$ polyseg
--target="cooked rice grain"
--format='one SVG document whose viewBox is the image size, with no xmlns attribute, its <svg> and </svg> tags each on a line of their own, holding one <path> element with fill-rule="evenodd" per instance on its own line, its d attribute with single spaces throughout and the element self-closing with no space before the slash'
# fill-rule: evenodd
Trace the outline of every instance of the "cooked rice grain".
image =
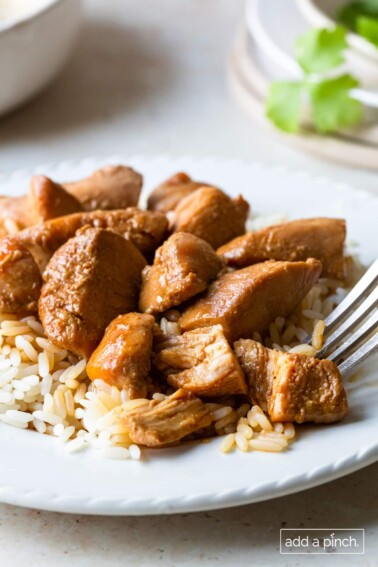
<svg viewBox="0 0 378 567">
<path fill-rule="evenodd" d="M 42 325 L 32 315 L 19 320 L 15 315 L 0 314 L 0 421 L 19 428 L 32 428 L 40 433 L 54 435 L 65 443 L 68 452 L 78 452 L 90 446 L 97 447 L 102 455 L 111 458 L 140 459 L 140 448 L 132 443 L 124 426 L 114 422 L 112 410 L 123 403 L 130 410 L 152 403 L 148 399 L 129 400 L 126 393 L 100 379 L 90 383 L 85 373 L 86 359 L 79 360 L 65 350 L 55 346 L 44 335 Z M 263 337 L 254 332 L 253 338 L 267 346 L 288 352 L 295 352 L 313 356 L 323 345 L 324 319 L 347 294 L 338 281 L 321 278 L 309 293 L 296 312 L 286 319 L 279 317 L 270 324 L 268 334 Z M 294 424 L 272 424 L 260 407 L 246 404 L 234 408 L 226 404 L 208 402 L 207 406 L 213 415 L 213 422 L 209 430 L 211 435 L 222 435 L 220 450 L 226 453 L 237 447 L 242 451 L 257 450 L 278 452 L 285 449 L 295 436 Z M 160 329 L 166 336 L 182 334 L 178 322 L 179 312 L 171 309 L 160 321 Z M 160 403 L 171 391 L 165 393 L 155 392 L 152 396 L 154 403 Z M 312 345 L 302 344 L 307 335 L 312 335 Z"/>
<path fill-rule="evenodd" d="M 225 453 L 229 453 L 230 452 L 234 449 L 235 445 L 235 434 L 232 433 L 227 435 L 221 440 L 220 447 L 221 452 Z"/>
<path fill-rule="evenodd" d="M 324 320 L 321 319 L 316 321 L 313 332 L 312 339 L 312 345 L 317 351 L 321 349 L 323 345 L 324 339 L 325 324 Z"/>
<path fill-rule="evenodd" d="M 252 439 L 248 442 L 248 446 L 250 449 L 265 452 L 280 452 L 286 448 L 287 444 L 285 445 L 275 440 L 267 438 L 258 437 Z"/>
<path fill-rule="evenodd" d="M 235 443 L 238 448 L 239 449 L 243 452 L 247 452 L 248 450 L 248 440 L 242 433 L 238 432 L 235 435 Z"/>
</svg>

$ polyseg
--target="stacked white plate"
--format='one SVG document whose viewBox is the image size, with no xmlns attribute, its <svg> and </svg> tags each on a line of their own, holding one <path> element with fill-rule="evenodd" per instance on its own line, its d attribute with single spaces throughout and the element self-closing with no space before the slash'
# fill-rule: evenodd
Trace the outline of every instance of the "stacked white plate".
<svg viewBox="0 0 378 567">
<path fill-rule="evenodd" d="M 314 27 L 329 27 L 333 25 L 332 14 L 346 0 L 247 0 L 246 6 L 245 21 L 238 32 L 230 61 L 230 72 L 231 82 L 236 98 L 253 119 L 285 139 L 285 143 L 290 143 L 304 150 L 332 160 L 359 167 L 378 169 L 378 49 L 355 34 L 348 34 L 348 42 L 351 47 L 347 52 L 343 71 L 353 74 L 360 81 L 360 87 L 355 94 L 363 104 L 365 118 L 359 127 L 338 132 L 333 135 L 322 135 L 315 132 L 310 121 L 304 118 L 300 134 L 285 134 L 279 131 L 266 119 L 264 103 L 270 83 L 277 80 L 295 80 L 301 77 L 301 71 L 295 60 L 293 47 L 297 38 Z"/>
</svg>

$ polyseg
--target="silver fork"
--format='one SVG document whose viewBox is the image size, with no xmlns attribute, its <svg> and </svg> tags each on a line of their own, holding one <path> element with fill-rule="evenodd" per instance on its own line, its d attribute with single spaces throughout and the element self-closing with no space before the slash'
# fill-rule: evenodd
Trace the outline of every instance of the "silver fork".
<svg viewBox="0 0 378 567">
<path fill-rule="evenodd" d="M 327 358 L 337 364 L 343 377 L 350 375 L 359 364 L 378 351 L 378 267 L 377 259 L 345 298 L 325 320 L 324 343 L 322 349 L 316 354 L 317 358 Z M 305 342 L 311 342 L 310 338 Z"/>
</svg>

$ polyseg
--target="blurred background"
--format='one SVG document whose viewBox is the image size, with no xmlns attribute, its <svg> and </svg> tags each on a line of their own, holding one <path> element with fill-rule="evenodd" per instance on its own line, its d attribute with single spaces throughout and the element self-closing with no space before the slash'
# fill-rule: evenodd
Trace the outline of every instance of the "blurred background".
<svg viewBox="0 0 378 567">
<path fill-rule="evenodd" d="M 241 105 L 240 86 L 231 70 L 232 60 L 251 64 L 250 43 L 244 44 L 246 28 L 258 20 L 246 18 L 246 0 L 83 0 L 81 16 L 81 0 L 0 0 L 0 100 L 9 105 L 8 111 L 0 116 L 0 177 L 25 168 L 37 168 L 46 163 L 97 156 L 156 154 L 207 156 L 251 162 L 259 161 L 332 178 L 373 192 L 377 190 L 377 172 L 372 169 L 353 167 L 303 152 L 263 123 L 261 111 L 251 110 L 250 96 Z M 91 561 L 104 565 L 136 564 L 141 565 L 270 565 L 278 556 L 278 532 L 284 526 L 337 526 L 341 517 L 344 525 L 365 527 L 369 554 L 358 565 L 376 565 L 376 488 L 372 480 L 377 477 L 377 464 L 331 484 L 291 496 L 236 509 L 169 517 L 109 518 L 61 515 L 0 505 L 0 565 L 6 567 L 22 564 L 43 566 L 87 565 Z M 18 7 L 28 13 L 32 5 L 47 4 L 45 14 L 31 25 L 8 27 L 5 15 Z M 291 32 L 289 12 L 296 4 L 295 0 L 272 0 L 276 7 L 283 6 L 287 19 L 275 18 L 277 32 Z M 54 73 L 58 73 L 45 89 L 16 109 L 17 97 L 26 98 L 29 87 L 38 90 Z M 251 90 L 262 85 L 257 74 L 249 73 Z M 343 556 L 333 557 L 332 565 L 347 565 Z M 295 34 L 308 28 L 296 19 Z M 273 21 L 275 12 L 270 8 L 268 22 Z M 292 38 L 283 37 L 290 47 Z"/>
<path fill-rule="evenodd" d="M 184 2 L 173 0 L 106 0 L 84 0 L 82 23 L 73 51 L 61 72 L 43 92 L 19 108 L 0 118 L 0 173 L 6 174 L 21 168 L 35 167 L 45 163 L 96 155 L 133 154 L 211 155 L 253 161 L 262 161 L 307 170 L 351 183 L 366 189 L 375 189 L 376 173 L 366 170 L 351 169 L 312 156 L 291 148 L 284 138 L 274 137 L 241 110 L 230 90 L 229 61 L 237 33 L 245 23 L 245 0 L 192 0 Z M 49 55 L 57 50 L 57 31 L 53 30 L 50 43 L 41 46 L 40 68 L 46 67 Z M 0 91 L 8 87 L 3 80 Z M 8 59 L 8 67 L 15 65 Z M 63 4 L 70 0 L 59 0 Z"/>
</svg>

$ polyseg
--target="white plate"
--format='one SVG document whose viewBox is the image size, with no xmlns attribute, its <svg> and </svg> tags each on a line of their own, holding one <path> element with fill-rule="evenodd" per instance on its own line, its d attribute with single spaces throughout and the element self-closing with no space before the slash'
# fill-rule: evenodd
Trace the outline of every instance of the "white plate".
<svg viewBox="0 0 378 567">
<path fill-rule="evenodd" d="M 172 449 L 146 451 L 143 462 L 102 460 L 94 450 L 77 454 L 67 455 L 62 444 L 54 438 L 0 424 L 0 500 L 7 503 L 56 511 L 94 514 L 133 515 L 169 513 L 220 508 L 264 500 L 299 491 L 338 478 L 378 460 L 378 378 L 372 367 L 366 367 L 357 382 L 346 384 L 351 408 L 350 416 L 339 424 L 331 426 L 306 426 L 299 428 L 298 438 L 288 451 L 278 454 L 236 452 L 226 455 L 219 453 L 219 438 L 207 444 L 190 444 Z M 324 178 L 315 178 L 304 172 L 290 172 L 284 168 L 209 159 L 130 158 L 117 156 L 104 160 L 89 159 L 82 162 L 65 162 L 56 166 L 41 166 L 38 170 L 58 180 L 75 179 L 106 163 L 129 163 L 144 174 L 147 191 L 173 172 L 184 170 L 197 178 L 206 180 L 222 187 L 232 195 L 242 193 L 251 203 L 254 212 L 260 214 L 288 212 L 291 218 L 322 215 L 346 217 L 349 238 L 360 243 L 361 259 L 368 263 L 376 257 L 376 244 L 372 232 L 378 217 L 378 201 L 370 195 Z M 27 171 L 0 179 L 0 193 L 19 194 L 26 190 L 31 172 Z"/>
</svg>

